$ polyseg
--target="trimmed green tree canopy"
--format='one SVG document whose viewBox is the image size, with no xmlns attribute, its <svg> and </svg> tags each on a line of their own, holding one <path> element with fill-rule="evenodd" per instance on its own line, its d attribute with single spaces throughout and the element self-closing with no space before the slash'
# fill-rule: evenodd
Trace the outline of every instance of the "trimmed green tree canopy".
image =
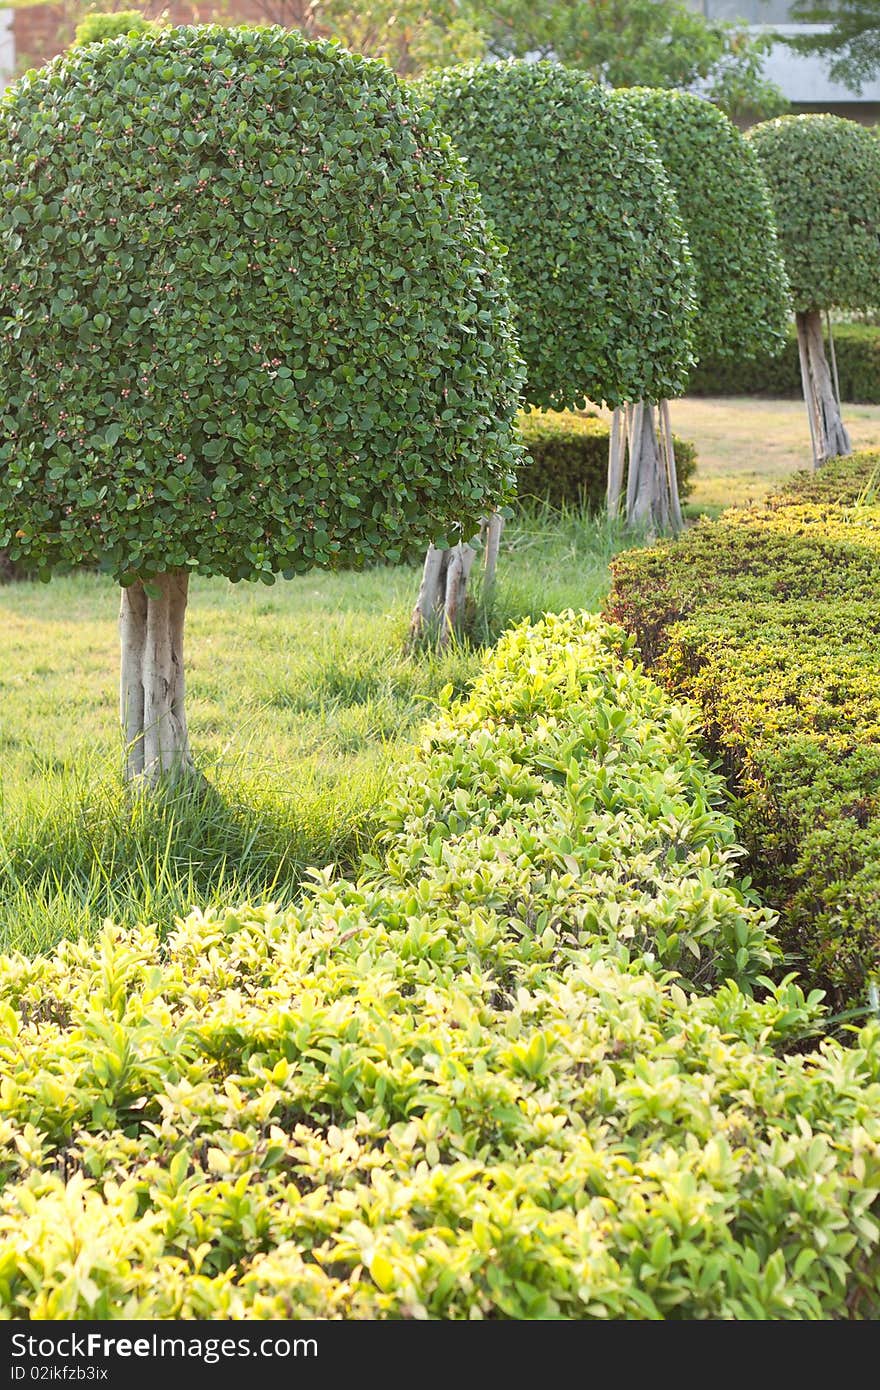
<svg viewBox="0 0 880 1390">
<path fill-rule="evenodd" d="M 802 312 L 833 307 L 857 309 L 875 306 L 880 298 L 880 142 L 870 130 L 854 122 L 831 115 L 786 116 L 756 126 L 747 136 L 759 158 L 768 184 L 796 310 Z"/>
<path fill-rule="evenodd" d="M 693 308 L 691 271 L 681 222 L 664 169 L 638 121 L 584 75 L 552 63 L 517 61 L 448 70 L 421 80 L 419 85 L 466 160 L 500 239 L 509 247 L 507 266 L 527 371 L 526 398 L 530 404 L 557 409 L 581 406 L 586 398 L 615 405 L 623 401 L 674 396 L 682 393 L 690 360 L 690 325 Z"/>
<path fill-rule="evenodd" d="M 384 66 L 286 31 L 189 27 L 81 48 L 20 80 L 0 101 L 0 381 L 0 543 L 48 572 L 58 564 L 96 564 L 125 581 L 183 567 L 235 579 L 385 558 L 455 522 L 470 525 L 500 497 L 517 456 L 512 430 L 521 384 L 502 262 L 461 161 L 432 115 Z"/>
<path fill-rule="evenodd" d="M 789 311 L 788 287 L 769 198 L 756 155 L 730 121 L 710 103 L 690 93 L 641 88 L 618 92 L 615 98 L 640 120 L 654 140 L 676 195 L 679 212 L 686 227 L 691 251 L 699 311 L 695 327 L 696 357 L 739 357 L 779 351 L 784 344 Z"/>
<path fill-rule="evenodd" d="M 150 32 L 157 27 L 156 22 L 147 18 L 139 11 L 94 12 L 86 14 L 77 26 L 75 32 L 74 45 L 79 46 L 99 42 L 135 32 Z"/>
</svg>

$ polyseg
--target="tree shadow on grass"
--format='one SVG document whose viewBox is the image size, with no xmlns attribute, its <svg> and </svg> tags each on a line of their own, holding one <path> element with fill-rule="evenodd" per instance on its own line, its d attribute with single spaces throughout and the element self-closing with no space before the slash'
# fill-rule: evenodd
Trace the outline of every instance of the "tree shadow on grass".
<svg viewBox="0 0 880 1390">
<path fill-rule="evenodd" d="M 154 921 L 163 932 L 193 907 L 271 900 L 284 904 L 299 897 L 306 868 L 333 864 L 342 873 L 354 871 L 376 832 L 375 818 L 369 806 L 340 805 L 327 788 L 301 798 L 279 795 L 278 787 L 245 786 L 233 793 L 206 780 L 152 793 L 126 793 L 118 782 L 108 781 L 68 797 L 56 795 L 6 822 L 0 830 L 0 949 L 35 953 L 49 949 L 62 937 L 93 936 L 107 917 L 126 924 Z"/>
</svg>

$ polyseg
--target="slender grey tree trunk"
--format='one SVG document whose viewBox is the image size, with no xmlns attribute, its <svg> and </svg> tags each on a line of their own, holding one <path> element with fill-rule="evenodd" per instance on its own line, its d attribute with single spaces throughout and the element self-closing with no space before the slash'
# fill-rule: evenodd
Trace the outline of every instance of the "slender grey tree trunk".
<svg viewBox="0 0 880 1390">
<path fill-rule="evenodd" d="M 483 589 L 484 602 L 487 607 L 491 606 L 496 582 L 497 566 L 501 538 L 504 526 L 504 519 L 499 511 L 495 511 L 484 522 L 483 531 L 485 543 L 484 556 Z"/>
<path fill-rule="evenodd" d="M 627 440 L 627 415 L 625 407 L 617 407 L 613 411 L 609 444 L 609 461 L 606 500 L 608 514 L 612 518 L 617 518 L 619 511 L 625 471 Z"/>
<path fill-rule="evenodd" d="M 851 441 L 841 415 L 840 408 L 825 351 L 820 312 L 817 310 L 796 313 L 796 321 L 799 355 L 803 389 L 810 427 L 814 468 L 818 468 L 832 457 L 849 455 L 852 451 Z"/>
<path fill-rule="evenodd" d="M 650 402 L 637 402 L 626 406 L 624 411 L 615 411 L 610 437 L 607 500 L 609 515 L 616 516 L 619 509 L 626 465 L 626 524 L 658 534 L 676 533 L 682 529 L 683 520 L 679 498 L 668 402 L 664 401 L 656 409 Z"/>
<path fill-rule="evenodd" d="M 158 597 L 150 597 L 140 582 L 122 590 L 120 613 L 121 669 L 120 710 L 126 745 L 125 779 L 129 783 L 140 781 L 150 786 L 194 773 L 188 738 L 185 710 L 183 638 L 189 575 L 183 570 L 156 577 L 149 586 L 158 591 Z"/>
</svg>

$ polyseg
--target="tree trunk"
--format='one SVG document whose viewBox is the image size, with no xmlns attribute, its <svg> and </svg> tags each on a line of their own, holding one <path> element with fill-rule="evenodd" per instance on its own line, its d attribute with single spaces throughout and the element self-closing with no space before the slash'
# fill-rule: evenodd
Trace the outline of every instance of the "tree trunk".
<svg viewBox="0 0 880 1390">
<path fill-rule="evenodd" d="M 625 408 L 618 407 L 613 410 L 609 443 L 609 459 L 606 501 L 608 515 L 613 519 L 617 518 L 620 507 L 620 499 L 623 487 L 627 441 L 627 417 Z"/>
<path fill-rule="evenodd" d="M 668 400 L 663 399 L 659 405 L 659 415 L 666 467 L 665 472 L 665 482 L 668 489 L 670 521 L 672 531 L 676 534 L 682 530 L 684 524 L 679 494 L 674 449 L 674 441 Z"/>
<path fill-rule="evenodd" d="M 127 783 L 141 782 L 154 787 L 161 781 L 172 781 L 195 772 L 190 752 L 184 705 L 183 637 L 189 574 L 184 570 L 158 576 L 149 586 L 159 594 L 150 598 L 140 582 L 122 590 L 120 617 L 121 661 L 120 710 L 126 745 L 125 777 Z"/>
<path fill-rule="evenodd" d="M 445 648 L 459 629 L 465 609 L 468 579 L 477 552 L 469 544 L 460 543 L 448 552 L 449 557 L 446 569 L 446 579 L 443 614 L 441 620 L 438 642 L 441 648 Z"/>
<path fill-rule="evenodd" d="M 494 511 L 485 522 L 483 529 L 485 541 L 484 560 L 483 587 L 484 602 L 487 608 L 491 606 L 496 581 L 497 563 L 504 523 L 504 519 L 499 511 Z"/>
<path fill-rule="evenodd" d="M 852 454 L 852 445 L 842 417 L 825 351 L 820 314 L 818 310 L 796 313 L 796 323 L 803 390 L 810 426 L 814 468 L 818 468 L 832 457 Z"/>
<path fill-rule="evenodd" d="M 431 544 L 427 553 L 418 597 L 412 614 L 407 641 L 407 648 L 413 648 L 430 633 L 436 631 L 438 646 L 442 649 L 448 645 L 454 633 L 460 630 L 466 607 L 468 579 L 477 553 L 474 547 L 466 542 L 447 549 L 439 549 Z M 481 535 L 485 540 L 484 594 L 489 601 L 494 586 L 498 552 L 503 523 L 500 513 L 494 512 L 481 525 Z"/>
<path fill-rule="evenodd" d="M 627 406 L 625 434 L 628 439 L 629 450 L 626 503 L 626 524 L 631 527 L 644 528 L 655 534 L 677 533 L 683 524 L 679 498 L 667 401 L 659 407 L 660 430 L 658 435 L 655 407 L 650 402 L 638 402 Z M 609 472 L 609 500 L 613 494 L 613 480 Z"/>
</svg>

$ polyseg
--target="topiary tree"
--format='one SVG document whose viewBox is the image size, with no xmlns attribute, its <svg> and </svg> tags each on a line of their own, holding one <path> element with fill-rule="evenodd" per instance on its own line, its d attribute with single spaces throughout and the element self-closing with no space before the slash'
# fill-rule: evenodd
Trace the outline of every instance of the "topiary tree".
<svg viewBox="0 0 880 1390">
<path fill-rule="evenodd" d="M 48 576 L 59 567 L 98 566 L 121 582 L 122 704 L 130 777 L 172 775 L 190 766 L 183 698 L 183 621 L 190 573 L 270 581 L 311 568 L 391 560 L 457 521 L 469 527 L 505 488 L 519 453 L 512 432 L 521 381 L 500 257 L 461 162 L 429 111 L 382 65 L 286 31 L 188 27 L 82 48 L 23 79 L 0 100 L 0 167 L 6 196 L 0 216 L 0 542 Z"/>
<path fill-rule="evenodd" d="M 871 131 L 854 122 L 831 115 L 786 116 L 756 126 L 747 136 L 761 163 L 770 191 L 794 302 L 803 388 L 811 429 L 814 468 L 833 456 L 850 454 L 851 446 L 826 356 L 821 321 L 821 310 L 870 308 L 878 303 L 880 280 L 880 143 Z"/>
<path fill-rule="evenodd" d="M 755 153 L 725 115 L 707 101 L 687 92 L 642 88 L 616 92 L 615 99 L 642 124 L 652 138 L 674 190 L 690 246 L 698 310 L 694 326 L 694 347 L 696 358 L 753 357 L 782 350 L 789 309 L 788 287 L 769 198 Z M 626 513 L 631 523 L 649 519 L 658 506 L 657 480 L 663 469 L 656 461 L 657 447 L 648 435 L 630 461 Z M 623 474 L 627 422 L 618 420 L 616 446 L 609 460 L 609 510 L 617 511 Z M 668 405 L 664 401 L 660 411 L 668 448 Z M 652 429 L 653 411 L 647 418 Z"/>
<path fill-rule="evenodd" d="M 548 409 L 581 408 L 589 401 L 657 400 L 683 390 L 690 359 L 691 276 L 682 227 L 664 171 L 638 121 L 582 73 L 547 62 L 512 61 L 443 71 L 420 80 L 417 86 L 466 160 L 492 223 L 509 252 L 506 261 L 526 375 L 524 401 Z M 445 573 L 435 551 L 428 554 L 422 588 L 412 624 L 416 633 L 443 605 Z M 453 611 L 460 605 L 460 591 L 454 584 Z"/>
<path fill-rule="evenodd" d="M 159 27 L 157 21 L 151 20 L 136 10 L 110 12 L 93 12 L 85 15 L 76 28 L 72 48 L 103 41 L 136 32 L 140 33 L 153 31 Z"/>
</svg>

